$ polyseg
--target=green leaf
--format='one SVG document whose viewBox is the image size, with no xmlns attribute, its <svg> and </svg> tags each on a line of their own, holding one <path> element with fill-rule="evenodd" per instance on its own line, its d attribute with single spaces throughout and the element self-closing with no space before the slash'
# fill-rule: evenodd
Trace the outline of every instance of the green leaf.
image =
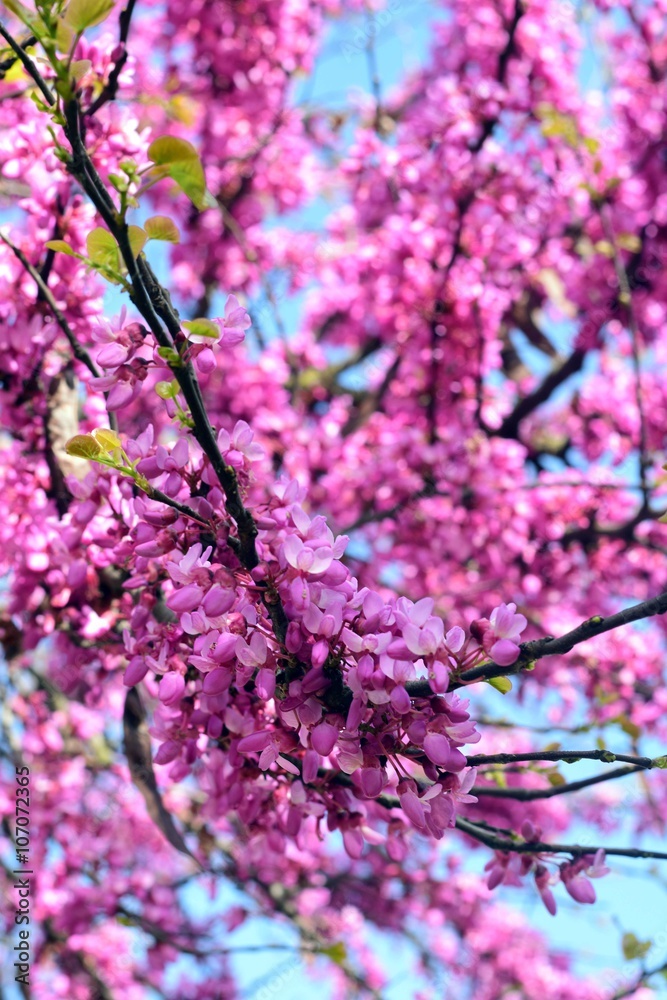
<svg viewBox="0 0 667 1000">
<path fill-rule="evenodd" d="M 65 12 L 64 19 L 67 25 L 77 34 L 82 32 L 86 29 L 101 23 L 109 14 L 114 6 L 115 0 L 71 0 Z"/>
<path fill-rule="evenodd" d="M 560 773 L 556 768 L 547 774 L 547 778 L 551 786 L 555 787 L 559 787 L 564 785 L 567 783 L 566 780 Z"/>
<path fill-rule="evenodd" d="M 70 73 L 72 78 L 78 83 L 90 69 L 92 65 L 91 61 L 86 59 L 85 59 L 75 61 L 70 64 Z"/>
<path fill-rule="evenodd" d="M 78 256 L 69 244 L 62 240 L 50 240 L 44 245 L 49 249 L 63 253 L 69 256 Z"/>
<path fill-rule="evenodd" d="M 148 239 L 164 241 L 175 243 L 180 243 L 180 234 L 178 229 L 173 221 L 169 217 L 159 215 L 150 218 L 146 221 L 144 226 Z"/>
<path fill-rule="evenodd" d="M 110 453 L 121 448 L 121 441 L 117 434 L 110 429 L 104 428 L 97 428 L 92 432 L 92 436 L 97 444 L 105 451 Z"/>
<path fill-rule="evenodd" d="M 644 957 L 652 947 L 652 943 L 650 940 L 646 941 L 640 941 L 633 932 L 628 932 L 623 935 L 622 942 L 622 947 L 623 955 L 626 960 L 631 960 Z"/>
<path fill-rule="evenodd" d="M 70 26 L 66 23 L 64 18 L 59 18 L 56 27 L 56 46 L 59 52 L 66 54 L 71 51 L 76 35 Z"/>
<path fill-rule="evenodd" d="M 207 207 L 205 174 L 199 160 L 188 160 L 172 164 L 169 170 L 169 174 L 172 178 L 200 211 Z"/>
<path fill-rule="evenodd" d="M 181 359 L 178 353 L 171 347 L 159 347 L 157 351 L 158 355 L 170 365 L 175 366 L 180 366 L 181 362 Z"/>
<path fill-rule="evenodd" d="M 191 338 L 197 337 L 198 338 L 202 337 L 211 340 L 220 338 L 220 329 L 218 325 L 210 320 L 201 318 L 190 321 L 183 321 L 182 325 L 189 333 Z"/>
<path fill-rule="evenodd" d="M 76 435 L 69 440 L 66 445 L 66 453 L 69 455 L 91 460 L 103 455 L 103 450 L 93 436 L 89 435 Z"/>
<path fill-rule="evenodd" d="M 508 677 L 496 677 L 488 679 L 488 683 L 497 690 L 504 695 L 512 690 L 512 683 Z"/>
<path fill-rule="evenodd" d="M 660 769 L 667 769 L 667 756 L 661 756 L 653 759 L 653 765 Z"/>
<path fill-rule="evenodd" d="M 178 383 L 174 380 L 170 381 L 159 381 L 155 386 L 155 391 L 160 398 L 164 400 L 175 398 L 179 391 Z"/>
<path fill-rule="evenodd" d="M 199 161 L 199 156 L 194 146 L 186 140 L 170 136 L 162 136 L 155 139 L 148 148 L 147 153 L 150 160 L 159 165 L 168 165 L 189 160 Z"/>
<path fill-rule="evenodd" d="M 148 156 L 156 165 L 165 168 L 164 173 L 173 179 L 198 209 L 202 209 L 208 205 L 204 171 L 198 154 L 194 146 L 185 140 L 169 136 L 162 136 L 154 140 L 148 148 Z"/>
<path fill-rule="evenodd" d="M 336 965 L 341 965 L 346 961 L 347 955 L 345 944 L 342 942 L 338 942 L 323 949 L 322 948 L 322 953 L 331 959 Z"/>
<path fill-rule="evenodd" d="M 140 227 L 132 225 L 128 227 L 128 237 L 133 256 L 136 258 L 143 248 L 148 239 L 147 233 Z"/>
<path fill-rule="evenodd" d="M 119 262 L 119 251 L 117 243 L 111 233 L 101 227 L 97 227 L 90 232 L 86 239 L 86 244 L 89 258 L 93 263 L 118 270 Z"/>
</svg>

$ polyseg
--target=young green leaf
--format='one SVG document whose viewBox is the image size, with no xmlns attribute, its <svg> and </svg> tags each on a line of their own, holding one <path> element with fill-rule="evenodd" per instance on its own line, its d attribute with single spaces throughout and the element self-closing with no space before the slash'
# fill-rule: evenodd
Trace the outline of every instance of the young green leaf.
<svg viewBox="0 0 667 1000">
<path fill-rule="evenodd" d="M 49 249 L 71 256 L 78 256 L 69 244 L 62 240 L 50 240 L 44 245 Z"/>
<path fill-rule="evenodd" d="M 76 435 L 69 440 L 66 445 L 66 453 L 69 455 L 91 460 L 96 458 L 103 454 L 103 449 L 91 434 L 84 435 Z"/>
<path fill-rule="evenodd" d="M 119 252 L 117 243 L 111 233 L 101 227 L 97 227 L 88 234 L 86 241 L 88 256 L 93 263 L 112 268 L 117 270 L 119 263 Z"/>
<path fill-rule="evenodd" d="M 74 32 L 78 34 L 89 28 L 101 23 L 109 14 L 114 6 L 115 0 L 71 0 L 64 14 L 65 22 Z"/>
<path fill-rule="evenodd" d="M 512 683 L 509 678 L 505 677 L 488 678 L 488 683 L 502 694 L 506 694 L 512 690 Z"/>
<path fill-rule="evenodd" d="M 322 953 L 331 959 L 336 964 L 340 966 L 346 961 L 347 955 L 345 944 L 342 942 L 337 942 L 322 949 Z"/>
<path fill-rule="evenodd" d="M 150 145 L 147 152 L 149 158 L 155 163 L 161 165 L 168 165 L 178 162 L 190 160 L 198 161 L 199 157 L 195 147 L 187 141 L 176 137 L 168 136 L 162 136 L 155 139 Z"/>
<path fill-rule="evenodd" d="M 92 436 L 97 444 L 105 451 L 110 453 L 121 447 L 121 441 L 117 434 L 112 430 L 105 428 L 97 428 L 92 432 Z"/>
<path fill-rule="evenodd" d="M 181 362 L 181 359 L 178 353 L 171 347 L 159 347 L 157 351 L 158 355 L 170 365 L 173 366 L 180 366 Z"/>
<path fill-rule="evenodd" d="M 652 941 L 640 941 L 633 932 L 628 932 L 623 935 L 622 942 L 622 947 L 624 958 L 628 961 L 644 957 L 652 946 Z"/>
<path fill-rule="evenodd" d="M 206 340 L 214 340 L 219 338 L 220 334 L 220 329 L 217 324 L 210 320 L 203 318 L 190 321 L 183 321 L 182 326 L 188 331 L 189 337 L 187 338 L 196 342 L 201 342 L 198 338 L 203 338 Z"/>
<path fill-rule="evenodd" d="M 86 59 L 85 59 L 75 61 L 70 64 L 70 73 L 72 78 L 78 83 L 90 69 L 92 65 L 91 61 Z"/>
<path fill-rule="evenodd" d="M 179 161 L 170 165 L 169 175 L 200 211 L 206 207 L 206 185 L 204 172 L 199 159 Z"/>
<path fill-rule="evenodd" d="M 76 33 L 72 29 L 62 17 L 58 19 L 56 26 L 56 45 L 59 52 L 66 54 L 70 52 L 74 43 L 76 37 Z"/>
<path fill-rule="evenodd" d="M 164 400 L 175 398 L 179 391 L 179 385 L 175 380 L 169 381 L 164 380 L 156 383 L 155 390 L 159 397 Z"/>
<path fill-rule="evenodd" d="M 148 239 L 147 233 L 140 227 L 132 225 L 128 227 L 128 238 L 134 257 L 136 258 L 143 248 Z"/>
<path fill-rule="evenodd" d="M 169 217 L 159 215 L 150 218 L 146 220 L 144 228 L 149 239 L 165 241 L 175 243 L 180 243 L 180 235 L 178 229 L 175 224 Z"/>
<path fill-rule="evenodd" d="M 154 140 L 148 148 L 148 157 L 158 166 L 164 168 L 164 172 L 173 179 L 199 210 L 206 208 L 206 187 L 204 171 L 198 154 L 194 146 L 185 140 L 169 136 L 162 136 Z"/>
</svg>

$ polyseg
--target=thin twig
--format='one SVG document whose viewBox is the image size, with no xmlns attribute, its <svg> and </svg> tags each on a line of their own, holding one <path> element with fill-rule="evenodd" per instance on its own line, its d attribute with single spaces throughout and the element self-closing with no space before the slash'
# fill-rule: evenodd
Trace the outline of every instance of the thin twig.
<svg viewBox="0 0 667 1000">
<path fill-rule="evenodd" d="M 20 43 L 16 41 L 0 21 L 0 34 L 7 42 L 14 51 L 28 73 L 40 90 L 48 104 L 51 106 L 55 105 L 55 99 L 46 82 L 39 72 L 35 64 L 25 51 Z"/>
<path fill-rule="evenodd" d="M 131 20 L 136 0 L 129 0 L 121 13 L 119 19 L 120 34 L 119 41 L 122 50 L 109 75 L 108 81 L 100 94 L 84 113 L 87 116 L 95 114 L 102 106 L 115 98 L 118 88 L 120 75 L 128 57 L 127 43 Z"/>
<path fill-rule="evenodd" d="M 605 763 L 614 763 L 618 761 L 631 764 L 641 769 L 649 770 L 656 767 L 660 767 L 653 758 L 627 755 L 623 754 L 615 754 L 607 750 L 596 749 L 588 751 L 566 751 L 562 750 L 525 752 L 521 753 L 504 753 L 471 755 L 467 757 L 467 761 L 470 766 L 477 766 L 487 764 L 507 764 L 525 761 L 545 761 L 574 763 L 582 759 L 599 761 Z"/>
<path fill-rule="evenodd" d="M 617 856 L 638 859 L 650 859 L 667 860 L 667 853 L 630 848 L 602 847 L 565 844 L 553 844 L 536 841 L 511 840 L 506 836 L 500 836 L 496 828 L 477 824 L 458 815 L 456 822 L 457 829 L 493 849 L 504 852 L 528 854 L 567 854 L 573 857 L 595 854 L 597 850 L 603 850 L 607 856 Z"/>
<path fill-rule="evenodd" d="M 58 306 L 51 291 L 38 270 L 32 265 L 23 252 L 8 239 L 5 235 L 0 232 L 0 239 L 14 254 L 37 285 L 42 297 L 47 303 L 53 315 L 69 343 L 74 357 L 86 367 L 93 377 L 99 377 L 99 372 L 86 349 L 81 346 L 64 315 Z"/>
</svg>

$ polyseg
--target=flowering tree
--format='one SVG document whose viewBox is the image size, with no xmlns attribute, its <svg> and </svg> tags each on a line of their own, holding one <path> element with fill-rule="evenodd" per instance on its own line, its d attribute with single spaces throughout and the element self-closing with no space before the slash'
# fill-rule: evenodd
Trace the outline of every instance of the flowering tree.
<svg viewBox="0 0 667 1000">
<path fill-rule="evenodd" d="M 665 439 L 667 432 L 666 0 L 592 3 L 587 28 L 574 5 L 553 0 L 450 0 L 441 7 L 427 64 L 387 94 L 378 75 L 374 39 L 401 10 L 352 0 L 33 0 L 4 0 L 0 70 L 0 189 L 7 223 L 0 234 L 2 635 L 3 909 L 9 956 L 20 928 L 24 956 L 11 977 L 27 997 L 236 998 L 234 930 L 266 916 L 293 929 L 294 949 L 334 996 L 382 997 L 394 971 L 372 951 L 378 933 L 410 942 L 417 996 L 602 1000 L 652 997 L 658 965 L 643 959 L 652 944 L 624 935 L 628 974 L 600 985 L 584 978 L 493 891 L 503 884 L 540 899 L 551 915 L 565 899 L 595 903 L 594 878 L 613 872 L 617 857 L 667 859 L 635 838 L 663 830 L 667 811 L 664 659 L 667 646 Z M 369 91 L 336 110 L 304 97 L 297 78 L 311 73 L 333 20 L 350 25 L 345 45 L 368 55 Z M 607 83 L 602 94 L 585 96 L 577 80 L 577 55 L 590 29 L 605 43 Z M 289 214 L 333 190 L 337 202 L 320 233 L 288 228 Z M 308 292 L 299 324 L 281 321 L 282 296 Z M 196 884 L 210 893 L 211 911 L 193 912 L 186 893 Z M 615 809 L 621 788 L 635 787 L 629 821 Z M 16 896 L 17 869 L 30 872 L 30 896 Z M 119 319 L 109 316 L 109 289 L 125 302 Z M 565 772 L 572 761 L 588 762 L 575 780 Z"/>
</svg>

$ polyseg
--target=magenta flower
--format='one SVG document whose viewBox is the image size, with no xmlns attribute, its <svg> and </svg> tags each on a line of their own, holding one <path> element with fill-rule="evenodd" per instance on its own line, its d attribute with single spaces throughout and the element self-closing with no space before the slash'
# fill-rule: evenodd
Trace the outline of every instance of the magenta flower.
<svg viewBox="0 0 667 1000">
<path fill-rule="evenodd" d="M 337 741 L 338 735 L 338 730 L 331 724 L 324 722 L 314 728 L 311 732 L 311 742 L 312 746 L 321 756 L 326 757 L 331 753 Z"/>
<path fill-rule="evenodd" d="M 245 338 L 245 332 L 251 325 L 251 320 L 249 314 L 239 303 L 235 295 L 229 295 L 225 304 L 224 317 L 216 320 L 221 329 L 220 343 L 230 346 L 234 346 L 242 342 Z"/>
<path fill-rule="evenodd" d="M 236 656 L 240 662 L 246 666 L 255 668 L 263 665 L 266 661 L 268 653 L 268 646 L 265 638 L 260 632 L 254 631 L 248 643 L 242 636 L 238 636 L 236 640 L 235 650 Z"/>
<path fill-rule="evenodd" d="M 520 651 L 517 641 L 527 625 L 527 620 L 523 614 L 517 614 L 515 603 L 502 604 L 492 611 L 489 622 L 490 626 L 490 634 L 485 637 L 485 648 L 489 647 L 487 651 L 496 663 L 502 666 L 508 666 L 515 662 Z"/>
<path fill-rule="evenodd" d="M 184 693 L 185 687 L 185 679 L 180 673 L 171 672 L 164 675 L 161 680 L 158 689 L 160 701 L 167 705 L 172 706 L 177 705 L 180 701 Z"/>
<path fill-rule="evenodd" d="M 202 575 L 198 570 L 211 568 L 209 558 L 212 552 L 212 548 L 208 547 L 204 550 L 200 542 L 194 544 L 178 562 L 172 561 L 167 562 L 166 567 L 172 580 L 177 583 L 186 584 L 196 582 Z"/>
<path fill-rule="evenodd" d="M 203 589 L 197 585 L 191 584 L 173 592 L 167 599 L 166 604 L 172 610 L 178 613 L 191 611 L 198 607 L 204 595 Z"/>
<path fill-rule="evenodd" d="M 545 865 L 539 864 L 535 871 L 535 881 L 540 896 L 548 912 L 553 916 L 557 913 L 557 909 L 556 901 L 550 886 L 552 883 L 552 879 Z"/>
</svg>

